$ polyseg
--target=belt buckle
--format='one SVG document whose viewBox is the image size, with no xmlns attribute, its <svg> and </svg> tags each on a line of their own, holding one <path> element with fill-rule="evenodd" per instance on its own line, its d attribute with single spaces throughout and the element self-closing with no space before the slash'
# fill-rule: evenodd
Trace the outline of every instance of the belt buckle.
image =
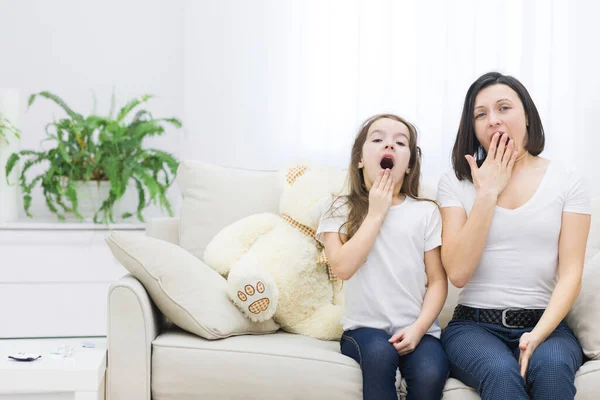
<svg viewBox="0 0 600 400">
<path fill-rule="evenodd" d="M 506 313 L 509 311 L 521 311 L 525 309 L 516 307 L 511 307 L 503 310 L 501 315 L 502 317 L 502 325 L 505 327 L 513 329 L 520 329 L 525 328 L 525 326 L 515 325 L 511 325 L 507 324 L 506 319 Z"/>
</svg>

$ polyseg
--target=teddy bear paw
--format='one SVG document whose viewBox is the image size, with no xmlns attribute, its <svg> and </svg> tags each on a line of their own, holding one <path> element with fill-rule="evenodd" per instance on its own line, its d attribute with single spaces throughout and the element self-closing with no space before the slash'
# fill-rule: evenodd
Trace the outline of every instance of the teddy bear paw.
<svg viewBox="0 0 600 400">
<path fill-rule="evenodd" d="M 248 283 L 238 290 L 237 290 L 235 302 L 245 313 L 252 321 L 263 321 L 272 317 L 274 313 L 275 303 L 276 299 L 266 285 L 262 281 L 258 280 L 255 285 Z"/>
<path fill-rule="evenodd" d="M 265 291 L 265 287 L 263 283 L 259 281 L 256 285 L 256 288 L 249 284 L 245 285 L 244 291 L 238 291 L 237 295 L 240 300 L 245 303 L 249 300 L 249 296 L 253 296 L 258 293 L 258 297 Z M 267 310 L 270 303 L 270 299 L 263 297 L 258 299 L 247 305 L 249 311 L 254 314 L 258 314 Z"/>
</svg>

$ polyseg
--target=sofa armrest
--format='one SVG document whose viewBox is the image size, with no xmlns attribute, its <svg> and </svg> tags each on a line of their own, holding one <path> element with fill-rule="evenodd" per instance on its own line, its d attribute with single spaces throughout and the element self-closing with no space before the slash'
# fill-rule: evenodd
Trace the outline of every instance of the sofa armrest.
<svg viewBox="0 0 600 400">
<path fill-rule="evenodd" d="M 111 285 L 108 295 L 108 352 L 106 393 L 109 400 L 151 399 L 151 364 L 152 342 L 158 335 L 165 320 L 151 300 L 142 284 L 130 274 Z"/>
<path fill-rule="evenodd" d="M 147 222 L 146 227 L 146 235 L 150 237 L 159 239 L 167 241 L 174 244 L 179 245 L 179 218 L 153 218 Z"/>
</svg>

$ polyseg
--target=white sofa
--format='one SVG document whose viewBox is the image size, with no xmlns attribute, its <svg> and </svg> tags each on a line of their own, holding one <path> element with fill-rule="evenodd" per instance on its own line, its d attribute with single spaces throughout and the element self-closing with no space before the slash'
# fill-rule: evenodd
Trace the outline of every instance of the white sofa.
<svg viewBox="0 0 600 400">
<path fill-rule="evenodd" d="M 112 285 L 109 292 L 107 396 L 109 400 L 261 399 L 362 399 L 361 371 L 357 362 L 339 353 L 339 342 L 327 342 L 279 331 L 273 334 L 235 336 L 217 340 L 208 340 L 182 330 L 169 323 L 154 304 L 141 282 L 129 275 Z M 200 255 L 211 237 L 221 228 L 243 216 L 258 212 L 276 212 L 280 192 L 277 173 L 267 171 L 247 171 L 217 167 L 199 163 L 183 163 L 177 180 L 184 196 L 180 218 L 151 220 L 147 226 L 147 235 L 181 245 L 193 254 Z M 600 398 L 600 350 L 593 361 L 587 361 L 576 375 L 577 400 L 594 400 Z M 462 400 L 479 399 L 478 394 L 455 379 L 449 378 L 444 393 L 444 400 Z M 600 226 L 595 221 L 588 247 L 588 262 L 596 255 L 593 268 L 598 269 L 598 246 Z M 448 322 L 456 302 L 457 289 L 451 287 L 446 305 L 440 318 L 443 326 Z M 578 329 L 585 334 L 600 336 L 587 325 Z M 400 398 L 404 396 L 403 387 L 398 389 Z M 230 195 L 235 187 L 235 196 Z"/>
</svg>

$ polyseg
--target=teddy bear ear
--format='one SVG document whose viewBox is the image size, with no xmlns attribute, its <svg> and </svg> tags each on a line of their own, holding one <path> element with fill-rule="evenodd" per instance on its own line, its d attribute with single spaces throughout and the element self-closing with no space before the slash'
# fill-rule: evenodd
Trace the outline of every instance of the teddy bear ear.
<svg viewBox="0 0 600 400">
<path fill-rule="evenodd" d="M 303 165 L 299 165 L 291 168 L 286 172 L 286 182 L 288 185 L 292 185 L 298 177 L 302 176 L 307 170 L 309 168 Z"/>
</svg>

